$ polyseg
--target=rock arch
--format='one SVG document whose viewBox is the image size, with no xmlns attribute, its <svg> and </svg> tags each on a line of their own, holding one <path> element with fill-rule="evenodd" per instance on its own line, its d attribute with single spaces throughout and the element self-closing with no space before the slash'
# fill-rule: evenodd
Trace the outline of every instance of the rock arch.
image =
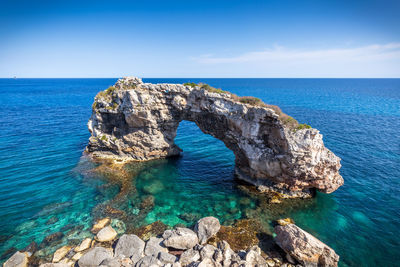
<svg viewBox="0 0 400 267">
<path fill-rule="evenodd" d="M 148 160 L 178 155 L 181 151 L 174 141 L 179 123 L 183 120 L 194 121 L 203 132 L 221 140 L 235 154 L 235 172 L 237 177 L 257 186 L 262 191 L 277 191 L 288 197 L 309 197 L 314 188 L 326 193 L 331 193 L 344 183 L 339 173 L 340 159 L 324 146 L 321 135 L 317 129 L 306 129 L 294 130 L 283 122 L 273 109 L 263 106 L 255 106 L 239 102 L 230 94 L 216 90 L 206 90 L 196 86 L 186 86 L 178 84 L 157 84 L 143 83 L 139 78 L 122 78 L 113 87 L 101 92 L 96 96 L 88 126 L 91 136 L 86 150 L 93 158 L 104 158 L 122 162 Z"/>
</svg>

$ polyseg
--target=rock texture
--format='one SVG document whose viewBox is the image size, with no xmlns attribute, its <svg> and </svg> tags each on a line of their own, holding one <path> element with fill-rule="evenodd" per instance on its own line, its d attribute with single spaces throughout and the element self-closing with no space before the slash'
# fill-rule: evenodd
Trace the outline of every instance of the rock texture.
<svg viewBox="0 0 400 267">
<path fill-rule="evenodd" d="M 216 234 L 219 230 L 220 230 L 221 226 L 218 219 L 210 216 L 211 217 L 206 217 L 201 219 L 196 223 L 195 228 L 195 232 L 197 233 L 199 240 L 200 244 L 205 244 L 209 238 Z"/>
<path fill-rule="evenodd" d="M 324 146 L 321 135 L 317 129 L 306 129 L 294 130 L 286 124 L 272 108 L 241 103 L 229 93 L 207 91 L 197 86 L 193 87 L 179 84 L 156 84 L 144 83 L 138 78 L 129 77 L 118 80 L 115 85 L 97 95 L 94 102 L 92 115 L 87 125 L 91 134 L 86 151 L 95 158 L 112 159 L 118 162 L 125 162 L 135 160 L 148 160 L 177 155 L 182 151 L 174 142 L 179 123 L 183 120 L 194 121 L 203 132 L 223 141 L 228 148 L 235 154 L 235 166 L 237 177 L 258 186 L 263 190 L 271 190 L 284 193 L 289 197 L 308 197 L 314 188 L 326 193 L 331 193 L 344 183 L 339 173 L 340 159 Z"/>
<path fill-rule="evenodd" d="M 334 250 L 310 234 L 300 228 L 294 224 L 289 223 L 284 225 L 279 225 L 275 227 L 275 231 L 277 235 L 275 239 L 278 245 L 292 257 L 301 263 L 306 266 L 338 266 L 339 257 Z"/>
<path fill-rule="evenodd" d="M 20 252 L 18 251 L 6 261 L 3 265 L 3 267 L 27 267 L 28 265 L 28 260 L 29 256 L 27 252 Z"/>
</svg>

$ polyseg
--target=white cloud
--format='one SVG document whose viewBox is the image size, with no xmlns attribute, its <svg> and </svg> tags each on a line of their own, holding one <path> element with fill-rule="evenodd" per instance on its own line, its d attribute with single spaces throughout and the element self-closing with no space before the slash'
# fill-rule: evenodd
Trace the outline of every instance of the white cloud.
<svg viewBox="0 0 400 267">
<path fill-rule="evenodd" d="M 234 56 L 228 57 L 221 57 L 210 55 L 204 55 L 193 59 L 198 63 L 212 67 L 225 67 L 237 75 L 250 76 L 253 72 L 255 77 L 261 76 L 268 77 L 276 76 L 277 77 L 400 77 L 400 43 L 390 43 L 388 44 L 377 44 L 365 46 L 349 48 L 340 48 L 309 50 L 301 50 L 291 49 L 279 46 L 261 51 L 249 52 Z"/>
</svg>

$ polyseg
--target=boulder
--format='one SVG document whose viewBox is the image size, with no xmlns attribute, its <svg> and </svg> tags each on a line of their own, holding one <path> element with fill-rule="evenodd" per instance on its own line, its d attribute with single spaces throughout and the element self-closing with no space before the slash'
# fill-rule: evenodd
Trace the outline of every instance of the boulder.
<svg viewBox="0 0 400 267">
<path fill-rule="evenodd" d="M 38 267 L 72 267 L 69 264 L 65 263 L 44 263 L 46 264 L 42 264 Z"/>
<path fill-rule="evenodd" d="M 177 261 L 177 257 L 169 253 L 165 252 L 159 252 L 158 257 L 159 260 L 164 264 L 173 263 Z"/>
<path fill-rule="evenodd" d="M 164 241 L 164 245 L 168 247 L 171 247 L 177 249 L 189 249 L 194 247 L 198 242 L 198 238 L 195 232 L 187 228 L 181 228 L 179 227 L 173 230 L 166 230 L 163 235 Z"/>
<path fill-rule="evenodd" d="M 80 252 L 90 248 L 92 240 L 91 238 L 85 238 L 80 244 L 79 246 L 75 247 L 74 251 L 76 252 Z"/>
<path fill-rule="evenodd" d="M 110 224 L 111 220 L 111 219 L 107 217 L 108 218 L 104 218 L 97 221 L 93 226 L 91 230 L 92 233 L 96 234 L 103 228 L 109 224 Z"/>
<path fill-rule="evenodd" d="M 91 267 L 100 265 L 105 259 L 111 258 L 113 257 L 113 253 L 111 249 L 107 249 L 102 247 L 95 247 L 91 249 L 86 253 L 79 259 L 78 263 L 80 267 Z"/>
<path fill-rule="evenodd" d="M 106 226 L 98 232 L 96 237 L 99 242 L 104 242 L 111 241 L 115 239 L 117 235 L 117 232 L 110 226 Z"/>
<path fill-rule="evenodd" d="M 26 252 L 22 252 L 16 251 L 3 265 L 3 267 L 26 267 L 28 266 L 28 262 L 29 254 Z"/>
<path fill-rule="evenodd" d="M 144 253 L 147 256 L 158 256 L 159 252 L 168 252 L 168 249 L 164 246 L 162 238 L 152 237 L 146 242 Z"/>
<path fill-rule="evenodd" d="M 162 266 L 160 261 L 158 260 L 156 256 L 145 256 L 136 263 L 135 267 L 155 267 Z"/>
<path fill-rule="evenodd" d="M 130 257 L 135 264 L 143 256 L 145 246 L 145 242 L 142 240 L 137 236 L 132 234 L 128 235 L 129 234 L 123 234 L 119 239 L 116 245 L 115 250 L 115 256 L 117 257 L 122 256 L 126 257 Z"/>
<path fill-rule="evenodd" d="M 221 226 L 219 221 L 217 218 L 213 217 L 204 217 L 197 222 L 195 226 L 195 231 L 197 234 L 200 244 L 205 244 L 209 238 L 216 234 L 220 230 Z"/>
<path fill-rule="evenodd" d="M 201 260 L 207 259 L 208 258 L 212 258 L 214 254 L 217 249 L 217 248 L 212 245 L 206 244 L 200 250 L 200 256 Z"/>
<path fill-rule="evenodd" d="M 274 230 L 276 234 L 275 240 L 278 245 L 288 254 L 299 262 L 304 265 L 311 266 L 338 266 L 339 257 L 334 250 L 310 234 L 300 228 L 294 224 L 289 224 L 282 225 L 277 225 Z"/>
<path fill-rule="evenodd" d="M 112 258 L 106 259 L 102 262 L 100 266 L 105 267 L 120 267 L 124 266 L 129 267 L 133 266 L 134 263 L 130 258 L 126 257 L 115 257 L 117 258 Z"/>
<path fill-rule="evenodd" d="M 253 266 L 267 266 L 267 262 L 266 261 L 261 255 L 261 250 L 258 246 L 254 246 L 248 251 L 245 257 L 246 265 Z"/>
<path fill-rule="evenodd" d="M 71 246 L 64 246 L 56 250 L 53 256 L 53 262 L 56 263 L 62 260 L 72 248 Z"/>
<path fill-rule="evenodd" d="M 186 266 L 193 262 L 195 262 L 199 260 L 200 259 L 200 255 L 198 251 L 192 248 L 185 251 L 185 252 L 181 254 L 179 261 L 182 266 Z"/>
</svg>

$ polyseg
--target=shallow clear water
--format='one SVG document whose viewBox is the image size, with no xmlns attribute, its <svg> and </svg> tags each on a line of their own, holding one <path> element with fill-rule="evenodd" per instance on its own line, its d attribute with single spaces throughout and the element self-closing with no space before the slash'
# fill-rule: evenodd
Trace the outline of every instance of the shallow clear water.
<svg viewBox="0 0 400 267">
<path fill-rule="evenodd" d="M 265 102 L 278 105 L 289 115 L 320 130 L 324 137 L 325 145 L 343 159 L 341 173 L 345 180 L 345 185 L 331 195 L 319 194 L 312 200 L 286 202 L 280 205 L 263 205 L 262 199 L 250 197 L 233 180 L 233 154 L 219 140 L 204 134 L 191 122 L 181 122 L 175 142 L 184 150 L 182 157 L 152 162 L 139 167 L 131 166 L 132 172 L 116 181 L 93 172 L 94 165 L 81 157 L 89 136 L 86 125 L 91 112 L 91 104 L 96 93 L 115 83 L 116 79 L 0 79 L 0 208 L 0 256 L 12 247 L 21 249 L 34 240 L 39 243 L 46 236 L 57 231 L 69 232 L 62 242 L 85 238 L 94 218 L 102 215 L 103 207 L 108 205 L 124 212 L 133 224 L 147 224 L 159 219 L 170 225 L 182 224 L 191 225 L 199 216 L 214 215 L 227 225 L 235 219 L 253 216 L 260 217 L 268 229 L 272 219 L 289 216 L 301 227 L 318 237 L 336 250 L 341 257 L 341 266 L 396 266 L 400 251 L 400 149 L 400 79 L 144 79 L 145 82 L 205 82 L 240 95 L 252 95 L 262 98 Z M 154 196 L 154 207 L 140 214 L 140 203 L 150 195 Z M 82 225 L 83 231 L 73 231 L 73 225 Z"/>
</svg>

